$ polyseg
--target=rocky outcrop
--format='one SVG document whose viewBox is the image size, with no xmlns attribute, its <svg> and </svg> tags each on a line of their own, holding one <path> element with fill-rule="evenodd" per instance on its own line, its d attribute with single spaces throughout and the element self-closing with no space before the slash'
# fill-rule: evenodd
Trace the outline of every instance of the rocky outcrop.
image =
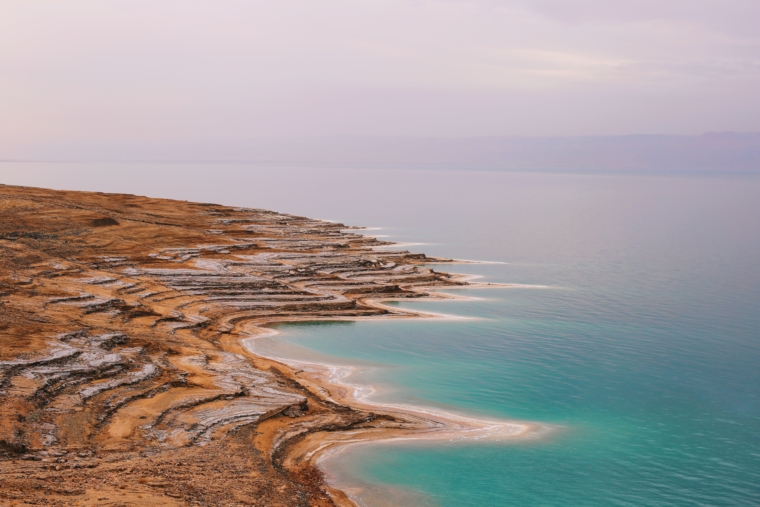
<svg viewBox="0 0 760 507">
<path fill-rule="evenodd" d="M 86 506 L 108 496 L 128 505 L 277 505 L 332 505 L 336 497 L 329 495 L 318 471 L 307 466 L 284 465 L 287 447 L 313 431 L 343 431 L 378 423 L 393 424 L 393 418 L 338 405 L 298 383 L 294 375 L 248 354 L 239 344 L 242 326 L 273 321 L 389 315 L 396 311 L 373 303 L 370 298 L 421 297 L 430 286 L 461 284 L 452 277 L 424 266 L 425 255 L 375 249 L 387 243 L 353 232 L 344 225 L 260 210 L 119 195 L 67 192 L 0 186 L 0 472 L 4 476 L 0 502 L 22 501 L 37 505 L 70 504 L 72 497 Z M 179 467 L 188 473 L 167 473 L 164 464 L 193 459 L 207 462 L 207 468 Z M 122 472 L 104 482 L 93 471 L 120 468 Z M 232 465 L 243 472 L 224 475 L 207 469 L 225 470 Z M 56 483 L 64 474 L 71 485 L 67 490 Z M 224 449 L 235 449 L 243 458 L 230 458 Z"/>
</svg>

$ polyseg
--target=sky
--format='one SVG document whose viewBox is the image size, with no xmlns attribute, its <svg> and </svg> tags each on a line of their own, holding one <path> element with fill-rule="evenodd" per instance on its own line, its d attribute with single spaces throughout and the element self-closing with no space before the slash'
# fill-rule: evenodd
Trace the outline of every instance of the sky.
<svg viewBox="0 0 760 507">
<path fill-rule="evenodd" d="M 150 141 L 237 139 L 266 136 L 565 136 L 641 134 L 697 134 L 714 131 L 760 132 L 760 0 L 341 0 L 88 0 L 0 0 L 0 158 L 24 152 L 28 147 L 94 141 Z"/>
</svg>

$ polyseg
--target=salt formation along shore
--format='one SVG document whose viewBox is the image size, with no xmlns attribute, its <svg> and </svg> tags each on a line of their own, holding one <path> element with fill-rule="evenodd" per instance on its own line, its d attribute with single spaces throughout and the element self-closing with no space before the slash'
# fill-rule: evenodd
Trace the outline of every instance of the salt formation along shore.
<svg viewBox="0 0 760 507">
<path fill-rule="evenodd" d="M 375 248 L 389 243 L 355 233 L 339 224 L 261 210 L 114 194 L 58 191 L 0 185 L 0 505 L 207 505 L 316 506 L 353 505 L 352 499 L 327 484 L 316 462 L 327 449 L 348 442 L 382 438 L 453 438 L 457 432 L 494 430 L 489 423 L 389 406 L 375 406 L 352 397 L 349 388 L 335 383 L 316 367 L 299 369 L 255 354 L 245 345 L 270 323 L 305 320 L 409 317 L 415 314 L 381 304 L 386 299 L 430 297 L 436 287 L 460 287 L 469 283 L 462 278 L 430 269 L 425 255 Z M 505 437 L 529 431 L 529 425 L 501 425 Z"/>
</svg>

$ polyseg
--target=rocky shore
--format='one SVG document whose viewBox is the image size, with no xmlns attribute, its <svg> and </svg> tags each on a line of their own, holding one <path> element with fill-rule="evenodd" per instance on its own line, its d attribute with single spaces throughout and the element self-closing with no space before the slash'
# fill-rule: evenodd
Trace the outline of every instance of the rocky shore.
<svg viewBox="0 0 760 507">
<path fill-rule="evenodd" d="M 57 191 L 0 185 L 0 505 L 199 505 L 324 506 L 353 504 L 345 495 L 328 487 L 315 463 L 314 454 L 326 445 L 385 433 L 423 431 L 439 424 L 422 416 L 352 404 L 348 398 L 328 395 L 315 376 L 301 378 L 297 370 L 251 353 L 241 342 L 265 324 L 278 321 L 405 316 L 409 313 L 376 303 L 380 299 L 426 297 L 433 287 L 459 286 L 467 282 L 423 265 L 431 260 L 420 254 L 375 249 L 387 243 L 352 232 L 344 225 L 261 210 L 114 194 Z"/>
</svg>

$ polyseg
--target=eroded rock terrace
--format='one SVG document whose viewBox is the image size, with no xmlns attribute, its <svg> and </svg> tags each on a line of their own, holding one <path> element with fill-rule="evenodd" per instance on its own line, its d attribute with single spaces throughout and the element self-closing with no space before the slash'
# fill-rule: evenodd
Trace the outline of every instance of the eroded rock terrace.
<svg viewBox="0 0 760 507">
<path fill-rule="evenodd" d="M 425 255 L 377 249 L 384 242 L 350 231 L 345 225 L 254 209 L 111 194 L 65 192 L 0 185 L 0 471 L 2 475 L 1 502 L 39 504 L 124 505 L 332 505 L 336 498 L 328 494 L 317 469 L 287 469 L 279 463 L 289 441 L 312 431 L 338 431 L 372 423 L 381 416 L 340 406 L 301 386 L 294 376 L 248 354 L 239 344 L 247 326 L 280 321 L 391 315 L 394 310 L 373 303 L 374 299 L 426 296 L 427 287 L 462 284 L 450 276 L 425 267 Z M 197 449 L 207 449 L 205 469 L 193 466 L 167 472 L 166 464 L 198 459 Z M 281 421 L 271 439 L 262 442 L 258 428 L 265 421 Z M 226 474 L 231 467 L 247 472 Z"/>
</svg>

